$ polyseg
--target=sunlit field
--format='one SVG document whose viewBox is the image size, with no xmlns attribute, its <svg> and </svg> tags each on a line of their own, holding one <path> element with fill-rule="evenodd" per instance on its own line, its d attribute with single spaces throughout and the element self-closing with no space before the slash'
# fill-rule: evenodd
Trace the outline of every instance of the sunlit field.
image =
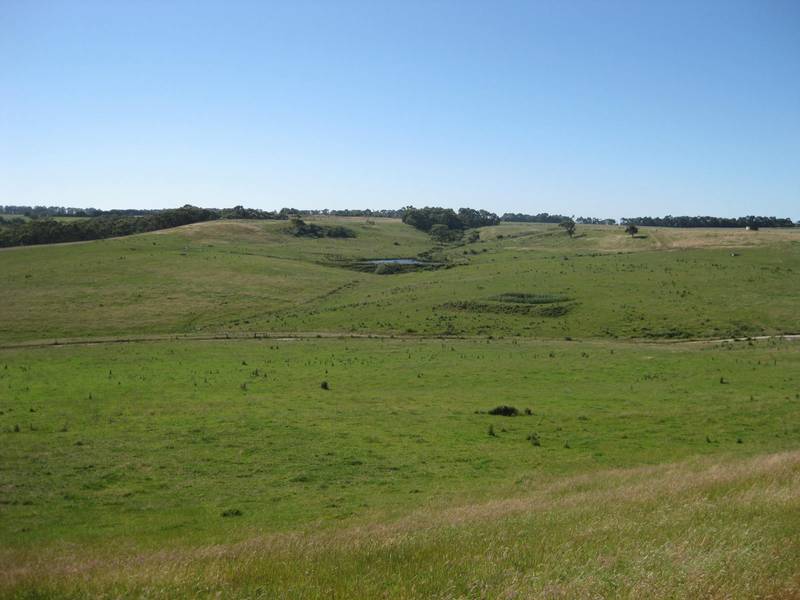
<svg viewBox="0 0 800 600">
<path fill-rule="evenodd" d="M 394 597 L 399 598 L 798 597 L 800 574 L 800 341 L 783 335 L 800 332 L 800 237 L 794 232 L 642 229 L 636 238 L 615 227 L 583 226 L 572 239 L 553 225 L 508 224 L 484 229 L 473 243 L 437 245 L 427 235 L 391 219 L 319 219 L 353 228 L 355 239 L 312 239 L 289 236 L 285 222 L 211 222 L 120 239 L 0 250 L 3 295 L 0 346 L 0 595 L 7 597 Z M 382 258 L 417 258 L 435 266 L 381 275 L 363 262 Z"/>
</svg>

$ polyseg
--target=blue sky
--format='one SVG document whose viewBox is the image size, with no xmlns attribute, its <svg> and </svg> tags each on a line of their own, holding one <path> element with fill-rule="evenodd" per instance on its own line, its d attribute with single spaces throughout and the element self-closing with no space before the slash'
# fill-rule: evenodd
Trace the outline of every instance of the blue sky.
<svg viewBox="0 0 800 600">
<path fill-rule="evenodd" d="M 800 216 L 800 1 L 549 2 L 182 2 L 165 0 L 44 2 L 0 0 L 0 203 L 151 208 L 182 205 L 320 208 L 395 208 L 407 205 L 474 206 L 501 212 L 545 212 L 604 217 L 676 214 Z"/>
</svg>

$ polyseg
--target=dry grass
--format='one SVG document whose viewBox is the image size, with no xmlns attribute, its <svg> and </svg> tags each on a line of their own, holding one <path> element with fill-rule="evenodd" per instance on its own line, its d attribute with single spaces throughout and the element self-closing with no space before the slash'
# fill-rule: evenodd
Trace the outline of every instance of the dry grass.
<svg viewBox="0 0 800 600">
<path fill-rule="evenodd" d="M 800 598 L 800 452 L 788 452 L 735 461 L 695 461 L 662 466 L 608 471 L 563 479 L 519 497 L 437 510 L 421 509 L 401 520 L 325 531 L 306 531 L 256 536 L 243 543 L 152 551 L 64 548 L 28 554 L 1 553 L 0 594 L 19 597 L 130 596 L 153 598 L 199 596 L 239 597 L 546 598 Z"/>
<path fill-rule="evenodd" d="M 794 241 L 800 243 L 800 231 L 792 228 L 763 229 L 758 231 L 747 231 L 743 229 L 729 228 L 694 228 L 690 229 L 670 228 L 642 228 L 642 233 L 652 237 L 658 248 L 676 249 L 720 247 L 742 247 L 763 246 Z"/>
<path fill-rule="evenodd" d="M 506 239 L 510 238 L 518 250 L 550 251 L 559 247 L 565 250 L 594 251 L 605 253 L 663 250 L 760 247 L 800 241 L 800 231 L 796 228 L 780 228 L 752 231 L 736 228 L 692 228 L 640 227 L 638 236 L 632 237 L 624 232 L 624 228 L 617 226 L 591 225 L 578 225 L 576 237 L 570 238 L 555 224 L 536 224 L 504 223 L 499 227 L 483 229 L 482 239 L 489 241 L 498 241 L 499 236 Z"/>
</svg>

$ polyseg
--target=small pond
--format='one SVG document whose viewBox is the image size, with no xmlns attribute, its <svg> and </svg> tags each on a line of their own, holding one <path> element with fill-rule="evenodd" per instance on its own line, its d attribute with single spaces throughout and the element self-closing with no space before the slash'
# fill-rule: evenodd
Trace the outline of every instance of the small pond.
<svg viewBox="0 0 800 600">
<path fill-rule="evenodd" d="M 363 261 L 370 264 L 386 264 L 409 265 L 426 265 L 431 263 L 424 262 L 416 259 L 410 258 L 390 258 L 386 259 L 375 259 Z"/>
</svg>

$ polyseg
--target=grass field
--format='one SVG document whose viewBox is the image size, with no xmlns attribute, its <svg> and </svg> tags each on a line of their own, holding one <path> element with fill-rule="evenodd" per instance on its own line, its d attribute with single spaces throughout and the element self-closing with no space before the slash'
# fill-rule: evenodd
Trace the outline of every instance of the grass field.
<svg viewBox="0 0 800 600">
<path fill-rule="evenodd" d="M 670 339 L 720 337 L 800 332 L 797 277 L 800 272 L 800 230 L 720 233 L 715 230 L 689 230 L 676 233 L 643 228 L 642 238 L 632 239 L 616 227 L 582 227 L 574 240 L 554 226 L 512 224 L 483 230 L 485 241 L 436 250 L 434 256 L 448 260 L 452 268 L 384 276 L 341 268 L 342 261 L 370 258 L 413 257 L 434 247 L 427 236 L 395 220 L 336 219 L 357 230 L 356 239 L 307 239 L 287 235 L 285 222 L 216 222 L 199 224 L 153 234 L 55 247 L 30 247 L 0 251 L 4 296 L 0 336 L 5 341 L 107 335 L 241 331 L 376 332 L 387 334 L 515 335 L 540 338 L 599 337 Z M 561 295 L 569 300 L 558 304 L 564 313 L 551 317 L 545 309 L 494 302 L 493 297 L 509 293 Z M 724 247 L 714 245 L 722 236 Z"/>
<path fill-rule="evenodd" d="M 721 343 L 694 339 L 800 333 L 800 232 L 647 229 L 634 239 L 614 227 L 581 227 L 573 240 L 551 225 L 511 224 L 483 230 L 477 242 L 436 248 L 428 237 L 394 220 L 329 219 L 355 229 L 356 239 L 293 238 L 283 222 L 212 222 L 117 240 L 0 250 L 0 597 L 481 598 L 800 598 L 800 341 L 776 338 Z M 447 267 L 385 276 L 348 268 L 353 261 L 422 255 Z M 165 339 L 126 343 L 69 343 L 183 334 L 231 335 L 230 340 Z M 510 417 L 487 414 L 498 405 L 514 405 L 522 414 Z"/>
</svg>

